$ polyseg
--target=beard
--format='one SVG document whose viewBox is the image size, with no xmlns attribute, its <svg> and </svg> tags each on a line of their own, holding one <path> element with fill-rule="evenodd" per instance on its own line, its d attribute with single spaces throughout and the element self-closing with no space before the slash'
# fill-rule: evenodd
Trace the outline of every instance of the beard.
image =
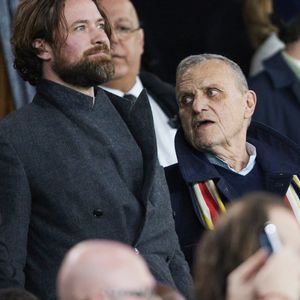
<svg viewBox="0 0 300 300">
<path fill-rule="evenodd" d="M 111 79 L 114 74 L 114 67 L 111 58 L 110 52 L 108 46 L 105 44 L 100 44 L 88 50 L 83 53 L 82 58 L 78 61 L 74 63 L 70 63 L 68 59 L 59 53 L 56 52 L 54 61 L 52 65 L 52 68 L 57 75 L 65 82 L 72 85 L 80 87 L 87 87 L 96 86 L 101 84 Z M 108 56 L 91 59 L 90 60 L 89 56 L 95 54 L 103 52 Z"/>
</svg>

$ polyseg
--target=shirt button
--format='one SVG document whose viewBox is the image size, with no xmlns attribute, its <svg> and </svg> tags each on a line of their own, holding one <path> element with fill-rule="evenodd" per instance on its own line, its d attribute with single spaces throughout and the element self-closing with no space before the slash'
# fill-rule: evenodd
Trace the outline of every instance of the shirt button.
<svg viewBox="0 0 300 300">
<path fill-rule="evenodd" d="M 98 218 L 102 216 L 103 215 L 103 211 L 102 210 L 98 208 L 99 209 L 94 209 L 93 214 L 94 216 Z"/>
</svg>

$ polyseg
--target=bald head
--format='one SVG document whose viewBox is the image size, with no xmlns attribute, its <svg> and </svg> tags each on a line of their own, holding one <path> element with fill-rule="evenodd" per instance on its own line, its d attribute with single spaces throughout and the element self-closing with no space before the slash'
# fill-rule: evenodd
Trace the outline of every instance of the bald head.
<svg viewBox="0 0 300 300">
<path fill-rule="evenodd" d="M 57 282 L 58 296 L 60 300 L 71 300 L 104 299 L 105 295 L 102 291 L 113 290 L 142 290 L 148 288 L 152 288 L 155 284 L 154 279 L 150 273 L 142 257 L 136 254 L 133 249 L 126 245 L 113 241 L 99 240 L 83 241 L 71 249 L 67 254 L 59 270 Z"/>
<path fill-rule="evenodd" d="M 108 17 L 113 16 L 118 12 L 118 14 L 120 18 L 121 17 L 125 17 L 132 21 L 136 28 L 139 24 L 139 19 L 135 8 L 130 0 L 100 0 L 100 2 L 105 11 L 106 13 L 107 11 Z M 123 16 L 119 13 L 118 11 L 123 11 Z"/>
</svg>

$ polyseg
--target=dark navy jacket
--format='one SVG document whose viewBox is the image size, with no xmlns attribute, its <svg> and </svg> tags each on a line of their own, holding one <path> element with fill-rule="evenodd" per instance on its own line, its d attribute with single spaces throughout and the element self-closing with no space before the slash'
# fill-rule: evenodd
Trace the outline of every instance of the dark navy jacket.
<svg viewBox="0 0 300 300">
<path fill-rule="evenodd" d="M 204 154 L 196 150 L 188 144 L 184 137 L 182 129 L 177 132 L 175 140 L 175 146 L 179 163 L 165 168 L 166 176 L 171 197 L 173 213 L 175 220 L 176 229 L 182 249 L 191 267 L 192 266 L 193 256 L 196 245 L 204 230 L 205 230 L 194 208 L 195 202 L 193 193 L 189 192 L 188 186 L 194 183 L 206 181 L 214 178 L 218 189 L 225 203 L 232 200 L 237 197 L 237 191 L 228 185 L 225 178 L 220 175 L 215 166 L 208 162 Z M 300 147 L 278 133 L 262 124 L 253 122 L 248 131 L 247 140 L 256 147 L 257 155 L 256 161 L 259 163 L 264 173 L 266 190 L 284 196 L 290 183 L 293 174 L 300 175 Z"/>
<path fill-rule="evenodd" d="M 178 105 L 176 100 L 175 87 L 168 83 L 163 81 L 155 75 L 151 73 L 145 71 L 141 71 L 139 76 L 143 85 L 147 90 L 147 93 L 150 95 L 163 111 L 169 119 L 168 123 L 171 128 L 179 128 L 178 113 Z"/>
<path fill-rule="evenodd" d="M 249 86 L 257 93 L 257 104 L 253 119 L 270 126 L 291 139 L 300 145 L 300 132 L 298 124 L 299 124 L 300 110 L 300 81 L 287 64 L 282 56 L 281 52 L 279 52 L 264 62 L 264 66 L 265 70 L 252 78 L 249 79 Z"/>
</svg>

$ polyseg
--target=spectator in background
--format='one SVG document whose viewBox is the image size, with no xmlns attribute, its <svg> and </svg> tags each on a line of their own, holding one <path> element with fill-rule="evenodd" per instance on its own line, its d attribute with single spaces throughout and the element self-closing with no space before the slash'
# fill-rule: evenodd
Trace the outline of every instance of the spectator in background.
<svg viewBox="0 0 300 300">
<path fill-rule="evenodd" d="M 207 300 L 256 300 L 260 299 L 277 300 L 298 300 L 300 293 L 300 228 L 292 212 L 285 205 L 280 198 L 270 194 L 262 193 L 253 193 L 240 199 L 228 209 L 228 213 L 219 219 L 214 230 L 207 232 L 203 237 L 198 247 L 197 252 L 195 270 L 195 283 L 196 299 Z M 283 247 L 269 256 L 267 250 L 260 250 L 260 237 L 267 221 L 275 225 Z"/>
<path fill-rule="evenodd" d="M 249 86 L 257 93 L 257 107 L 253 117 L 254 119 L 270 126 L 299 144 L 300 144 L 300 132 L 298 127 L 300 112 L 300 1 L 296 0 L 273 0 L 274 16 L 274 22 L 278 24 L 279 32 L 279 38 L 286 44 L 285 48 L 268 59 L 264 61 L 264 71 L 261 73 L 249 79 Z"/>
<path fill-rule="evenodd" d="M 176 89 L 182 128 L 176 133 L 175 144 L 178 163 L 165 169 L 170 192 L 177 233 L 183 250 L 187 259 L 192 267 L 194 247 L 205 229 L 213 229 L 215 221 L 220 214 L 224 212 L 226 203 L 231 202 L 249 192 L 260 190 L 276 193 L 294 203 L 300 194 L 300 182 L 298 177 L 300 173 L 300 149 L 297 145 L 265 126 L 254 122 L 249 126 L 256 102 L 255 92 L 249 90 L 245 77 L 237 64 L 222 56 L 211 54 L 189 56 L 178 65 Z M 295 205 L 298 215 L 298 205 Z"/>
<path fill-rule="evenodd" d="M 112 48 L 112 58 L 115 68 L 115 73 L 112 79 L 103 84 L 103 88 L 110 92 L 126 98 L 138 97 L 143 88 L 147 88 L 148 97 L 152 112 L 156 137 L 159 163 L 163 166 L 167 166 L 177 162 L 174 146 L 174 138 L 178 124 L 177 119 L 178 107 L 176 102 L 175 91 L 171 85 L 161 81 L 158 77 L 148 72 L 140 71 L 141 59 L 144 48 L 144 32 L 141 26 L 135 9 L 130 0 L 100 0 L 101 4 L 103 5 L 112 25 L 115 35 L 114 42 Z"/>
<path fill-rule="evenodd" d="M 158 296 L 157 300 L 165 298 L 177 300 L 185 299 L 176 291 L 166 287 L 160 286 L 155 280 L 147 266 L 145 260 L 132 248 L 124 244 L 115 241 L 101 240 L 91 240 L 89 241 L 84 241 L 76 245 L 68 252 L 63 261 L 58 274 L 57 283 L 58 300 L 70 300 L 117 299 L 122 299 L 124 296 L 127 299 L 151 299 Z"/>
<path fill-rule="evenodd" d="M 272 24 L 271 17 L 273 10 L 273 5 L 272 0 L 244 0 L 244 16 L 245 22 L 252 47 L 256 50 L 252 58 L 250 66 L 249 75 L 251 76 L 255 75 L 263 70 L 263 60 L 271 56 L 284 47 L 283 42 L 279 39 L 277 34 L 278 30 L 276 26 Z"/>
</svg>

